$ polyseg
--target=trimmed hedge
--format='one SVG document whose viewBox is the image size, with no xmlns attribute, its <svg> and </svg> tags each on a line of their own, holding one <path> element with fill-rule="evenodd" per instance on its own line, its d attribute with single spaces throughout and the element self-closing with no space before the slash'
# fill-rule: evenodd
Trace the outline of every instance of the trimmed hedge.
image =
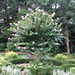
<svg viewBox="0 0 75 75">
<path fill-rule="evenodd" d="M 75 59 L 69 59 L 71 60 L 66 60 L 71 64 L 75 64 Z"/>
<path fill-rule="evenodd" d="M 49 58 L 51 59 L 46 59 L 46 63 L 47 62 L 51 63 L 56 66 L 60 66 L 66 63 L 67 64 L 75 64 L 75 61 L 74 60 L 70 60 L 64 61 L 58 60 L 54 58 Z M 32 61 L 36 59 L 30 59 L 22 58 L 18 58 L 16 59 L 12 59 L 10 60 L 13 64 L 26 63 L 30 63 L 28 62 Z M 40 60 L 43 61 L 43 59 Z"/>
<path fill-rule="evenodd" d="M 65 71 L 70 69 L 70 67 L 75 67 L 75 64 L 66 64 L 66 63 L 62 65 L 62 67 Z"/>
<path fill-rule="evenodd" d="M 27 68 L 31 70 L 31 75 L 52 75 L 53 68 L 51 67 L 38 67 L 36 68 L 32 67 Z"/>
<path fill-rule="evenodd" d="M 75 74 L 75 67 L 71 67 L 70 69 L 70 73 L 71 72 Z"/>
<path fill-rule="evenodd" d="M 58 60 L 54 58 L 49 58 L 51 59 L 47 59 L 47 62 L 49 62 L 53 64 L 54 65 L 59 66 L 63 64 L 68 63 L 67 61 Z"/>
<path fill-rule="evenodd" d="M 14 59 L 8 60 L 12 63 L 15 64 L 25 63 L 29 63 L 29 62 L 34 60 L 35 59 L 30 59 L 20 58 L 16 58 L 18 59 Z"/>
</svg>

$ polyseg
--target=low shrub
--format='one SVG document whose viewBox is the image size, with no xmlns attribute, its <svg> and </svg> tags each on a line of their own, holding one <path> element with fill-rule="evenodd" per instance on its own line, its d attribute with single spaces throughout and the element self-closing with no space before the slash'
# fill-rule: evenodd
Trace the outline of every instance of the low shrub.
<svg viewBox="0 0 75 75">
<path fill-rule="evenodd" d="M 66 61 L 68 58 L 68 56 L 62 54 L 58 54 L 54 57 L 58 60 Z"/>
<path fill-rule="evenodd" d="M 0 52 L 4 52 L 5 50 L 5 43 L 0 43 Z"/>
<path fill-rule="evenodd" d="M 54 58 L 49 58 L 51 59 L 46 59 L 47 62 L 49 62 L 54 65 L 59 66 L 65 63 L 69 63 L 66 61 L 58 60 Z"/>
<path fill-rule="evenodd" d="M 75 64 L 65 64 L 61 65 L 64 70 L 65 71 L 70 69 L 70 67 L 75 67 Z"/>
<path fill-rule="evenodd" d="M 5 54 L 6 58 L 6 59 L 10 60 L 11 59 L 17 59 L 18 58 L 18 54 L 12 51 L 10 52 L 9 52 Z"/>
<path fill-rule="evenodd" d="M 75 64 L 75 59 L 71 59 L 67 60 L 69 63 L 70 64 Z"/>
<path fill-rule="evenodd" d="M 26 68 L 30 70 L 31 71 L 31 75 L 52 75 L 52 73 L 53 67 L 49 66 L 50 65 L 46 66 L 37 66 L 37 67 L 34 65 L 32 65 L 29 67 L 18 66 L 16 67 L 21 68 L 21 72 L 22 71 Z"/>
<path fill-rule="evenodd" d="M 30 59 L 20 58 L 16 58 L 18 59 L 14 59 L 8 60 L 12 63 L 15 64 L 25 63 L 29 63 L 29 62 L 34 60 L 35 59 Z"/>
<path fill-rule="evenodd" d="M 0 57 L 0 66 L 6 66 L 12 64 L 8 61 L 4 59 L 6 58 L 3 57 Z"/>
<path fill-rule="evenodd" d="M 71 72 L 75 74 L 75 67 L 71 67 L 70 69 L 70 73 Z"/>
<path fill-rule="evenodd" d="M 31 70 L 31 75 L 52 75 L 52 69 L 54 68 L 50 67 L 44 67 L 40 66 L 42 67 L 36 67 L 38 68 L 33 67 L 27 68 Z"/>
</svg>

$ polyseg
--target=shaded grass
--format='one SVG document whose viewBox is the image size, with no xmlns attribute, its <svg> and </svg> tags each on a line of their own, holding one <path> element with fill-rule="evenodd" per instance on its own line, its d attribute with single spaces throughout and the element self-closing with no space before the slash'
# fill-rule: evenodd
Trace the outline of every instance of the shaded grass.
<svg viewBox="0 0 75 75">
<path fill-rule="evenodd" d="M 6 53 L 0 53 L 0 57 L 2 57 L 3 56 L 4 58 L 5 54 Z"/>
</svg>

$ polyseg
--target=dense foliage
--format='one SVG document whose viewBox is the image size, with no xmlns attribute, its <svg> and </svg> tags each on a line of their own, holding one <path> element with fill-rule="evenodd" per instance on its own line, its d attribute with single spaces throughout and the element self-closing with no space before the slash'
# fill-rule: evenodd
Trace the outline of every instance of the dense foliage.
<svg viewBox="0 0 75 75">
<path fill-rule="evenodd" d="M 54 13 L 51 15 L 50 15 L 46 12 L 43 10 L 41 10 L 37 8 L 36 7 L 35 12 L 32 10 L 31 9 L 31 13 L 26 15 L 25 17 L 23 16 L 22 15 L 22 20 L 17 23 L 10 24 L 10 26 L 11 26 L 9 30 L 13 32 L 12 36 L 14 37 L 10 38 L 10 36 L 8 39 L 11 43 L 11 41 L 14 42 L 14 46 L 15 46 L 22 51 L 22 50 L 25 51 L 33 51 L 31 52 L 40 51 L 44 51 L 42 50 L 46 51 L 50 51 L 52 47 L 52 45 L 59 45 L 58 41 L 59 42 L 61 42 L 61 38 L 63 38 L 61 31 L 62 31 L 61 27 L 61 23 L 60 25 L 56 22 L 58 22 L 58 17 L 55 21 L 51 18 L 54 17 L 55 13 Z"/>
</svg>

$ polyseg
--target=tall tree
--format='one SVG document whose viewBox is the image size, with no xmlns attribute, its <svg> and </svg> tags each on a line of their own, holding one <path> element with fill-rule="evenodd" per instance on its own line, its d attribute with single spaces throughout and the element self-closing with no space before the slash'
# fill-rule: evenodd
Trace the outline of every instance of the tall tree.
<svg viewBox="0 0 75 75">
<path fill-rule="evenodd" d="M 74 23 L 75 19 L 74 17 L 75 15 L 75 5 L 74 7 L 75 3 L 75 2 L 71 0 L 66 0 L 62 1 L 64 0 L 60 0 L 57 2 L 59 6 L 59 8 L 57 8 L 55 12 L 56 12 L 56 17 L 60 17 L 60 22 L 64 23 L 62 25 L 62 26 L 65 30 L 65 34 L 67 39 L 66 41 L 66 45 L 68 54 L 70 54 L 70 36 L 73 34 L 70 32 L 74 32 L 74 29 L 71 28 L 75 26 L 75 21 Z"/>
<path fill-rule="evenodd" d="M 18 4 L 17 0 L 0 0 L 0 42 L 7 42 L 7 38 L 9 34 L 7 32 L 8 27 L 9 29 L 9 23 L 13 21 L 16 17 L 16 15 L 18 11 Z"/>
</svg>

